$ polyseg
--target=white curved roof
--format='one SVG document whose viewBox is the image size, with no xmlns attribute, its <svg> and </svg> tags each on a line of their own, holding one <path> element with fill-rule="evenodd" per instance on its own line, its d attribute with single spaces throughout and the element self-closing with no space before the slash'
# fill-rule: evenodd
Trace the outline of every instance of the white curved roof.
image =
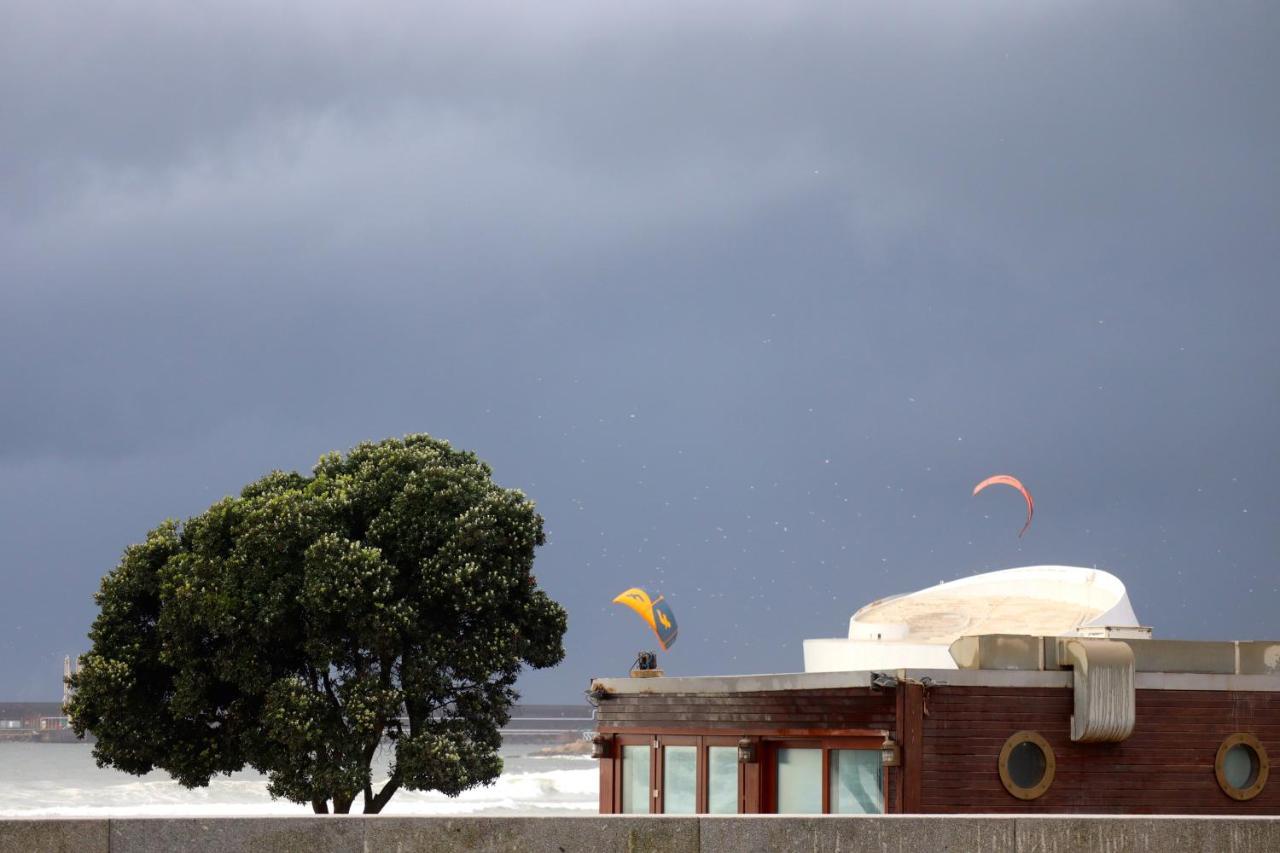
<svg viewBox="0 0 1280 853">
<path fill-rule="evenodd" d="M 850 620 L 849 639 L 886 639 L 948 644 L 962 636 L 990 634 L 1063 635 L 1087 626 L 1139 626 L 1122 582 L 1116 576 L 1102 570 L 1060 566 L 1033 566 L 985 573 L 873 602 L 858 610 Z"/>
<path fill-rule="evenodd" d="M 1062 636 L 1101 627 L 1140 628 L 1122 581 L 1104 570 L 1062 566 L 1030 566 L 980 574 L 917 591 L 875 601 L 858 610 L 850 620 L 848 638 L 805 640 L 805 671 L 834 671 L 912 667 L 955 668 L 948 647 L 961 636 L 1000 634 Z"/>
</svg>

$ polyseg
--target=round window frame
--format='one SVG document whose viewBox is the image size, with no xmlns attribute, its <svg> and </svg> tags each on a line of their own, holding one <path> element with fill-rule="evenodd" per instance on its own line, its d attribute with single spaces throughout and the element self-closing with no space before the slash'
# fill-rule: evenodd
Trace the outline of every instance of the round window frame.
<svg viewBox="0 0 1280 853">
<path fill-rule="evenodd" d="M 1214 765 L 1216 779 L 1223 792 L 1236 801 L 1247 801 L 1257 796 L 1264 789 L 1269 773 L 1269 759 L 1266 751 L 1256 736 L 1248 733 L 1234 733 L 1223 740 L 1217 752 Z M 1245 788 L 1238 788 L 1230 784 L 1226 777 L 1225 768 L 1225 760 L 1229 751 L 1237 745 L 1244 745 L 1253 750 L 1258 760 L 1258 769 L 1254 783 Z"/>
<path fill-rule="evenodd" d="M 1034 800 L 1044 795 L 1053 784 L 1056 768 L 1056 758 L 1053 749 L 1046 739 L 1037 732 L 1029 730 L 1024 730 L 1015 733 L 1006 740 L 999 755 L 998 768 L 1000 779 L 1007 792 L 1016 798 L 1026 801 Z M 1016 784 L 1009 771 L 1009 760 L 1014 748 L 1026 742 L 1035 743 L 1041 750 L 1045 759 L 1045 770 L 1040 782 L 1034 786 L 1025 788 Z"/>
</svg>

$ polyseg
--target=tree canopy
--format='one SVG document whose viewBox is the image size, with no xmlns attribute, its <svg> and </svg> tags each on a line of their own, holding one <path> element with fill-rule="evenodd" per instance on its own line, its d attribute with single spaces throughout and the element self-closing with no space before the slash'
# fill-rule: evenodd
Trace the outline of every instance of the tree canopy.
<svg viewBox="0 0 1280 853">
<path fill-rule="evenodd" d="M 398 788 L 455 794 L 495 779 L 501 771 L 500 729 L 507 721 L 521 667 L 551 667 L 562 659 L 566 612 L 539 588 L 532 573 L 535 548 L 545 543 L 542 518 L 522 492 L 496 486 L 484 461 L 427 435 L 411 435 L 322 456 L 311 476 L 275 471 L 183 523 L 167 520 L 126 551 L 94 597 L 100 607 L 68 708 L 76 734 L 94 733 L 96 762 L 139 775 L 160 767 L 186 787 L 206 786 L 213 776 L 251 766 L 267 775 L 271 796 L 345 814 L 361 794 L 365 813 L 379 812 Z M 384 740 L 394 750 L 389 779 L 376 790 L 372 762 Z"/>
</svg>

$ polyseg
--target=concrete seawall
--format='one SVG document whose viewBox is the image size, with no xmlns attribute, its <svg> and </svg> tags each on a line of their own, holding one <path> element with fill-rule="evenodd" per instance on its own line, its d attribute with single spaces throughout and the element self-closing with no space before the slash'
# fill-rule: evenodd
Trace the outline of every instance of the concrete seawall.
<svg viewBox="0 0 1280 853">
<path fill-rule="evenodd" d="M 400 853 L 540 853 L 596 853 L 600 851 L 699 853 L 706 851 L 839 851 L 843 853 L 907 853 L 911 851 L 952 851 L 956 853 L 1076 853 L 1081 850 L 1132 853 L 1239 853 L 1280 850 L 1280 817 L 1235 818 L 1231 817 L 953 816 L 786 817 L 772 816 L 716 817 L 307 817 L 292 818 L 0 819 L 0 853 L 160 853 L 166 851 L 262 851 L 266 853 L 361 853 L 377 851 Z"/>
</svg>

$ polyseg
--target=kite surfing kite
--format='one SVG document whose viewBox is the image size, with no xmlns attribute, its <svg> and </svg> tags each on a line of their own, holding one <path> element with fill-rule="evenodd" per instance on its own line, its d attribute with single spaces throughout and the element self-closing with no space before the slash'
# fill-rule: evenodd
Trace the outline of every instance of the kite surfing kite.
<svg viewBox="0 0 1280 853">
<path fill-rule="evenodd" d="M 668 650 L 674 643 L 677 637 L 678 631 L 674 615 L 661 595 L 652 600 L 644 590 L 639 588 L 631 588 L 614 598 L 612 602 L 628 606 L 647 622 L 655 634 L 664 651 Z"/>
<path fill-rule="evenodd" d="M 1026 520 L 1018 535 L 1020 539 L 1031 524 L 1034 511 L 1034 501 L 1031 494 L 1018 479 L 1010 475 L 1001 475 L 990 476 L 975 486 L 972 494 L 975 496 L 989 486 L 999 484 L 1008 485 L 1021 493 L 1026 503 Z"/>
</svg>

